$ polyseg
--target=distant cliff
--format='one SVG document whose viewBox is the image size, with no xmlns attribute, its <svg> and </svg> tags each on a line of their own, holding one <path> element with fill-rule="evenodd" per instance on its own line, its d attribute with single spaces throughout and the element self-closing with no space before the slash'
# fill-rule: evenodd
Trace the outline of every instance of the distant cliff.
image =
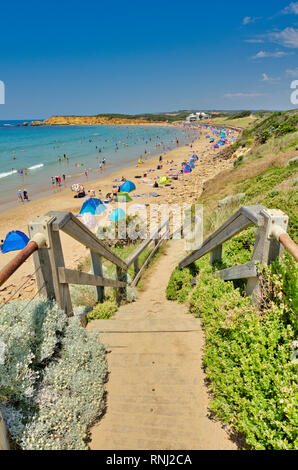
<svg viewBox="0 0 298 470">
<path fill-rule="evenodd" d="M 153 123 L 144 119 L 131 119 L 115 118 L 111 118 L 92 116 L 53 116 L 43 121 L 35 121 L 31 122 L 31 126 L 54 125 L 90 125 L 103 124 L 107 125 L 124 124 L 149 124 Z M 159 123 L 159 121 L 155 121 L 154 124 Z"/>
</svg>

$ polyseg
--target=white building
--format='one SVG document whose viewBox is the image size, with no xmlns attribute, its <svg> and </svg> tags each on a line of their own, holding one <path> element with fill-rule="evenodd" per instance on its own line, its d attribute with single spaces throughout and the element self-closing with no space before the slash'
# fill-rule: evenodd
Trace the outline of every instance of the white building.
<svg viewBox="0 0 298 470">
<path fill-rule="evenodd" d="M 197 113 L 190 114 L 186 119 L 187 122 L 191 122 L 198 121 L 205 119 L 209 119 L 210 117 L 209 115 L 204 112 L 195 112 Z"/>
</svg>

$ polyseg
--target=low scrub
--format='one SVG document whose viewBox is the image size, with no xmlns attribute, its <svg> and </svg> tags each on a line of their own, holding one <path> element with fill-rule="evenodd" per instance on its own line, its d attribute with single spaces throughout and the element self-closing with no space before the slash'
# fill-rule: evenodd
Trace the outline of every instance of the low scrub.
<svg viewBox="0 0 298 470">
<path fill-rule="evenodd" d="M 28 305 L 28 301 L 16 301 L 2 308 L 0 318 L 0 340 L 4 347 L 4 356 L 0 363 L 0 407 L 15 447 L 23 449 L 54 450 L 87 449 L 88 428 L 101 414 L 104 408 L 104 385 L 107 369 L 104 349 L 96 333 L 88 332 L 82 328 L 77 317 L 67 318 L 54 302 L 42 300 L 35 300 Z"/>
<path fill-rule="evenodd" d="M 262 300 L 260 309 L 252 306 L 250 299 L 244 295 L 243 289 L 235 283 L 222 281 L 214 272 L 207 255 L 188 269 L 178 272 L 174 271 L 168 286 L 169 297 L 180 301 L 187 298 L 190 312 L 196 316 L 201 317 L 205 333 L 205 347 L 203 360 L 212 396 L 210 407 L 214 417 L 232 426 L 233 430 L 245 437 L 245 448 L 258 449 L 297 449 L 297 363 L 291 361 L 293 351 L 292 346 L 297 334 L 297 311 L 298 307 L 297 288 L 298 271 L 294 261 L 288 257 L 262 270 Z M 226 243 L 223 255 L 223 262 L 218 268 L 249 261 L 251 259 L 254 230 L 249 228 L 246 232 Z M 198 274 L 196 288 L 191 287 L 190 272 Z"/>
</svg>

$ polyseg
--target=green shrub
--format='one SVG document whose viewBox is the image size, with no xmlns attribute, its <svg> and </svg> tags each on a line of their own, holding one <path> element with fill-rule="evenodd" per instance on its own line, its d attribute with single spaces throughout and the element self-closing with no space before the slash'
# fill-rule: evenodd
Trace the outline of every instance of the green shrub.
<svg viewBox="0 0 298 470">
<path fill-rule="evenodd" d="M 295 262 L 288 257 L 264 269 L 262 275 L 263 299 L 262 308 L 258 310 L 252 306 L 250 299 L 242 295 L 240 290 L 235 288 L 233 282 L 225 282 L 215 275 L 207 256 L 195 264 L 200 271 L 197 286 L 192 292 L 189 302 L 190 312 L 202 318 L 205 334 L 204 366 L 213 398 L 209 406 L 215 417 L 233 426 L 234 431 L 239 432 L 245 437 L 247 446 L 253 449 L 281 450 L 297 448 L 297 365 L 290 361 L 293 351 L 291 345 L 297 334 L 297 281 L 298 271 Z M 226 244 L 227 260 L 234 252 L 234 261 L 245 262 L 251 255 L 242 245 L 252 241 L 253 234 L 250 228 L 242 239 L 240 235 Z M 176 282 L 174 287 L 183 289 L 183 285 Z M 175 297 L 179 298 L 180 294 L 176 290 Z"/>
<path fill-rule="evenodd" d="M 168 300 L 176 300 L 180 303 L 184 302 L 192 289 L 192 284 L 191 282 L 192 278 L 196 276 L 197 272 L 195 265 L 193 265 L 183 270 L 175 269 L 170 278 L 166 291 L 166 296 Z"/>
<path fill-rule="evenodd" d="M 117 305 L 115 301 L 105 301 L 107 302 L 97 304 L 93 309 L 93 310 L 88 313 L 86 318 L 88 322 L 95 319 L 109 319 L 116 313 L 118 309 Z"/>
</svg>

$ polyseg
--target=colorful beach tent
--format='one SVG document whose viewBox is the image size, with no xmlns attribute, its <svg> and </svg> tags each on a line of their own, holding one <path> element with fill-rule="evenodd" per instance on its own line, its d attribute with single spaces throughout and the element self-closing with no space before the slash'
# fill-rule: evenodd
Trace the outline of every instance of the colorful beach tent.
<svg viewBox="0 0 298 470">
<path fill-rule="evenodd" d="M 130 192 L 136 189 L 136 187 L 134 183 L 130 181 L 127 181 L 121 185 L 120 190 L 122 192 Z"/>
<path fill-rule="evenodd" d="M 194 164 L 191 160 L 189 163 L 189 167 L 190 165 L 192 169 L 193 168 L 194 170 L 195 166 Z"/>
<path fill-rule="evenodd" d="M 3 254 L 12 251 L 19 250 L 23 249 L 27 245 L 30 240 L 26 234 L 20 231 L 12 231 L 7 234 L 5 239 L 4 242 L 1 247 L 1 251 Z"/>
<path fill-rule="evenodd" d="M 91 198 L 84 202 L 81 209 L 80 214 L 81 215 L 88 213 L 95 215 L 100 215 L 104 210 L 105 212 L 106 208 L 100 199 L 92 198 Z"/>
<path fill-rule="evenodd" d="M 117 192 L 117 201 L 120 202 L 131 202 L 132 200 L 132 199 L 129 195 L 128 193 L 124 192 L 123 193 L 119 192 L 118 194 Z"/>
<path fill-rule="evenodd" d="M 184 169 L 184 173 L 191 173 L 192 172 L 192 168 L 188 165 L 186 165 Z"/>
<path fill-rule="evenodd" d="M 169 184 L 169 180 L 167 176 L 163 176 L 158 180 L 160 181 L 158 181 L 160 185 L 162 185 Z"/>
<path fill-rule="evenodd" d="M 110 215 L 110 220 L 115 222 L 125 217 L 125 213 L 123 209 L 119 208 L 114 210 L 113 210 L 111 214 Z"/>
</svg>

